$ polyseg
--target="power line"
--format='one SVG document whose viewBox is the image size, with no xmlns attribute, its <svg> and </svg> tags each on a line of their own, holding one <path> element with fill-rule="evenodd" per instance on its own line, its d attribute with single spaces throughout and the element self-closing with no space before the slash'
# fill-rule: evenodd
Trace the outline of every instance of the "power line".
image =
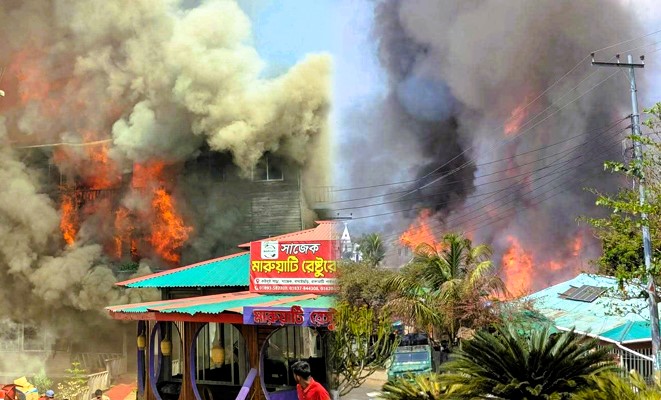
<svg viewBox="0 0 661 400">
<path fill-rule="evenodd" d="M 402 212 L 415 211 L 426 209 L 437 204 L 433 204 L 424 206 L 387 212 L 362 216 L 353 217 L 354 220 L 378 217 L 400 213 Z M 547 169 L 556 165 L 556 163 L 563 159 L 566 155 L 570 155 L 571 153 L 566 154 L 554 163 L 553 163 L 548 166 L 539 169 L 540 171 Z M 584 153 L 569 161 L 574 161 L 582 157 L 588 153 Z M 549 175 L 545 175 L 543 176 L 536 179 L 541 179 Z M 624 129 L 615 133 L 616 135 L 622 132 Z M 499 192 L 508 189 L 506 188 L 501 190 L 497 192 Z M 567 163 L 567 161 L 562 161 L 563 163 Z M 563 170 L 559 172 L 567 172 Z M 532 173 L 533 171 L 529 172 Z M 529 173 L 525 174 L 528 175 Z"/>
<path fill-rule="evenodd" d="M 472 149 L 473 145 L 466 149 L 442 165 L 431 172 L 419 178 L 396 182 L 348 188 L 335 189 L 334 192 L 365 189 L 409 183 L 415 182 L 426 178 L 443 168 L 456 159 Z M 526 111 L 526 109 L 554 87 L 565 78 L 573 72 L 584 62 L 591 57 L 587 55 L 540 94 L 521 108 L 520 112 Z M 649 33 L 592 51 L 592 53 L 596 53 L 605 50 L 648 37 L 661 32 L 661 29 Z M 528 124 L 553 107 L 557 101 L 563 98 L 573 91 L 585 81 L 594 75 L 595 71 L 582 80 L 553 103 L 523 125 L 524 126 Z M 564 108 L 563 107 L 542 120 L 529 129 L 513 138 L 519 137 L 524 134 Z M 470 165 L 467 163 L 437 179 L 441 179 L 444 177 Z M 504 127 L 513 117 L 513 115 L 504 122 L 497 130 L 501 131 Z M 570 104 L 582 97 L 580 96 L 564 106 Z M 591 91 L 594 87 L 589 90 L 584 95 Z M 639 48 L 650 46 L 645 45 Z M 600 85 L 603 81 L 596 85 Z"/>
<path fill-rule="evenodd" d="M 487 174 L 481 175 L 476 177 L 441 183 L 440 187 L 454 183 L 473 181 L 489 176 L 497 175 L 507 171 L 518 170 L 522 167 L 529 165 L 536 164 L 544 160 L 560 155 L 565 155 L 572 152 L 578 148 L 588 145 L 590 143 L 583 143 L 569 148 L 519 165 L 501 170 L 494 171 Z M 411 201 L 437 197 L 447 193 L 448 192 L 444 191 L 428 195 L 420 196 L 413 198 L 393 200 L 354 206 L 349 206 L 341 208 L 334 208 L 334 211 L 354 210 L 373 207 L 383 205 L 398 203 L 405 201 Z M 510 176 L 492 181 L 489 181 L 474 185 L 470 188 L 474 189 L 479 187 L 492 185 L 496 183 L 510 180 L 544 170 L 552 167 L 553 163 L 536 169 L 525 171 L 517 175 Z M 452 203 L 452 199 L 446 202 L 435 204 L 438 206 Z M 483 196 L 486 194 L 481 194 L 474 196 L 468 196 L 464 199 Z M 608 132 L 611 128 L 601 133 Z"/>
<path fill-rule="evenodd" d="M 488 213 L 484 213 L 464 221 L 458 222 L 469 215 L 494 203 L 505 199 L 509 194 L 484 205 L 481 205 L 479 209 L 475 209 L 462 214 L 454 218 L 443 221 L 441 226 L 436 226 L 437 230 L 432 230 L 432 234 L 438 234 L 445 230 L 451 230 L 474 219 L 487 215 L 488 217 Z M 593 156 L 580 164 L 571 166 L 565 170 L 556 170 L 541 177 L 535 179 L 535 181 L 539 181 L 549 176 L 564 172 L 567 170 L 572 170 L 589 162 L 597 158 Z M 531 189 L 520 195 L 523 196 L 530 194 L 538 190 L 563 176 L 563 174 L 545 183 L 540 187 Z M 403 232 L 381 236 L 385 238 L 396 236 L 399 237 Z M 610 150 L 620 142 L 615 142 L 610 144 L 606 150 Z M 513 201 L 509 201 L 496 207 L 500 208 L 514 202 Z M 564 164 L 566 165 L 578 159 L 578 158 L 570 160 Z M 469 208 L 480 205 L 479 203 L 469 205 Z M 441 222 L 431 221 L 436 224 L 440 224 Z M 623 129 L 617 133 L 622 133 L 625 129 Z M 602 146 L 609 142 L 605 142 L 600 145 Z M 396 240 L 389 243 L 393 244 Z M 424 210 L 429 207 L 423 207 Z M 595 149 L 590 150 L 594 151 Z"/>
<path fill-rule="evenodd" d="M 605 133 L 631 116 L 627 116 L 619 120 L 612 121 L 612 124 L 606 127 L 596 129 L 584 132 L 545 146 L 513 155 L 509 157 L 490 161 L 478 164 L 474 164 L 476 168 L 482 167 L 502 162 L 514 160 L 518 157 L 534 153 L 554 147 L 558 145 L 566 143 L 574 139 L 598 132 Z M 485 177 L 512 170 L 516 170 L 523 166 L 535 163 L 581 146 L 584 144 L 580 144 L 563 151 L 549 155 L 543 157 L 517 166 L 495 171 L 485 174 L 479 176 L 440 183 L 438 186 L 442 186 L 469 181 L 476 181 Z M 340 200 L 329 202 L 329 204 L 334 204 L 359 201 L 385 197 L 390 195 L 407 192 L 407 190 L 385 193 L 357 198 Z M 351 207 L 336 208 L 337 211 L 360 208 L 365 208 L 365 206 L 355 206 Z M 501 181 L 501 180 L 489 182 L 473 186 L 476 187 Z M 387 204 L 406 200 L 396 200 L 379 204 Z M 426 197 L 432 197 L 443 193 L 436 193 L 438 194 L 423 196 Z"/>
</svg>

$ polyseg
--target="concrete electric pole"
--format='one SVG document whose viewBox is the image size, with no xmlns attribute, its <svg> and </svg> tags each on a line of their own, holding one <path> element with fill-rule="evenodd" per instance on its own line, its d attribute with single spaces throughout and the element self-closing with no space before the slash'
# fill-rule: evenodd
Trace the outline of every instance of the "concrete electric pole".
<svg viewBox="0 0 661 400">
<path fill-rule="evenodd" d="M 640 116 L 638 112 L 637 91 L 634 68 L 644 68 L 644 56 L 640 56 L 641 64 L 633 63 L 633 59 L 632 55 L 628 55 L 627 63 L 620 63 L 620 54 L 616 55 L 617 62 L 613 63 L 609 62 L 595 62 L 594 57 L 594 53 L 592 53 L 592 65 L 599 66 L 614 67 L 625 68 L 630 82 L 630 87 L 632 111 L 631 119 L 632 123 L 631 127 L 634 141 L 634 157 L 640 173 L 638 177 L 639 197 L 639 203 L 642 207 L 646 204 L 645 182 L 643 170 L 643 158 L 642 145 L 639 139 L 641 135 L 640 126 Z M 641 215 L 644 256 L 645 267 L 647 272 L 648 285 L 647 287 L 650 318 L 655 378 L 659 379 L 661 372 L 661 355 L 660 351 L 661 343 L 661 337 L 659 327 L 659 322 L 658 305 L 656 301 L 656 290 L 651 263 L 651 241 L 647 214 L 644 211 Z"/>
</svg>

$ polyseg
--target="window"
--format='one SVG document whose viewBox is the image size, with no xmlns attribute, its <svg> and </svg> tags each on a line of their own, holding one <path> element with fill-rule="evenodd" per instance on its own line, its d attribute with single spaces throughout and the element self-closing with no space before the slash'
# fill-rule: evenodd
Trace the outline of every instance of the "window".
<svg viewBox="0 0 661 400">
<path fill-rule="evenodd" d="M 12 322 L 8 320 L 3 320 L 0 324 L 0 350 L 5 351 L 21 351 L 20 341 L 21 325 Z"/>
<path fill-rule="evenodd" d="M 213 382 L 241 386 L 249 371 L 249 359 L 244 339 L 239 330 L 231 324 L 209 323 L 200 331 L 196 340 L 196 383 Z M 222 348 L 222 355 L 219 360 L 213 358 L 214 352 L 217 356 Z"/>
<path fill-rule="evenodd" d="M 264 357 L 264 382 L 269 392 L 285 390 L 290 390 L 296 386 L 291 370 L 291 366 L 295 361 L 304 360 L 310 363 L 313 378 L 323 384 L 327 382 L 326 375 L 325 357 L 323 343 L 317 332 L 312 329 L 305 327 L 288 326 L 279 329 L 271 335 L 266 345 Z"/>
<path fill-rule="evenodd" d="M 425 362 L 429 360 L 429 354 L 424 352 L 415 352 L 411 353 L 395 353 L 395 362 L 400 363 L 414 363 L 412 362 L 418 363 Z"/>
<path fill-rule="evenodd" d="M 44 337 L 40 333 L 37 328 L 30 326 L 24 326 L 23 331 L 23 350 L 30 351 L 28 350 L 37 351 L 41 351 L 46 350 L 46 347 Z"/>
<path fill-rule="evenodd" d="M 272 158 L 265 156 L 258 163 L 253 169 L 253 181 L 280 181 L 284 179 L 283 172 L 279 165 L 277 161 Z"/>
<path fill-rule="evenodd" d="M 45 351 L 47 347 L 46 339 L 42 332 L 37 328 L 33 326 L 17 323 L 7 320 L 0 321 L 0 351 Z"/>
</svg>

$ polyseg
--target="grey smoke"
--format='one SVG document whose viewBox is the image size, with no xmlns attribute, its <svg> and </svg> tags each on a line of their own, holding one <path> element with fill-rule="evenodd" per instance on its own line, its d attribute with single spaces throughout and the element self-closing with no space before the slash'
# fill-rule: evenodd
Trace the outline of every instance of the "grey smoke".
<svg viewBox="0 0 661 400">
<path fill-rule="evenodd" d="M 8 0 L 0 3 L 0 51 L 6 71 L 1 85 L 8 95 L 0 100 L 1 129 L 0 172 L 4 187 L 0 209 L 0 294 L 9 317 L 49 325 L 60 337 L 68 335 L 83 338 L 90 332 L 111 330 L 103 306 L 157 298 L 153 292 L 123 291 L 114 286 L 116 266 L 109 261 L 104 247 L 113 231 L 112 211 L 119 205 L 111 199 L 100 199 L 93 208 L 84 209 L 76 244 L 66 249 L 59 228 L 60 213 L 55 170 L 69 177 L 90 178 L 91 155 L 83 148 L 65 147 L 66 158 L 57 153 L 64 148 L 47 147 L 25 151 L 12 148 L 28 145 L 109 140 L 109 162 L 117 164 L 120 173 L 129 172 L 133 164 L 155 159 L 177 165 L 167 184 L 186 222 L 195 229 L 183 259 L 193 261 L 230 251 L 230 242 L 235 240 L 240 211 L 235 204 L 216 202 L 219 183 L 194 171 L 175 180 L 186 161 L 197 158 L 203 148 L 225 153 L 245 177 L 266 151 L 304 169 L 302 181 L 320 186 L 328 185 L 330 150 L 327 122 L 331 66 L 329 55 L 312 54 L 276 78 L 262 77 L 265 64 L 251 43 L 251 23 L 234 0 L 181 1 L 133 0 L 130 7 L 114 2 L 95 0 L 88 1 Z M 150 201 L 128 192 L 118 203 L 132 210 L 144 210 Z M 138 275 L 160 266 L 156 260 L 142 260 Z M 196 195 L 196 203 L 187 208 L 186 194 Z"/>
<path fill-rule="evenodd" d="M 499 257 L 506 248 L 506 234 L 516 235 L 527 250 L 534 252 L 538 266 L 536 286 L 574 274 L 573 266 L 554 272 L 543 271 L 546 260 L 567 260 L 568 242 L 580 232 L 574 218 L 593 212 L 593 197 L 582 190 L 583 185 L 607 189 L 617 187 L 613 179 L 601 177 L 588 179 L 588 174 L 600 170 L 603 158 L 618 158 L 620 148 L 612 130 L 608 141 L 598 129 L 627 114 L 625 86 L 621 80 L 612 79 L 522 137 L 502 147 L 503 131 L 498 127 L 511 116 L 512 111 L 532 100 L 592 50 L 640 35 L 635 28 L 635 17 L 616 1 L 520 1 L 508 2 L 490 1 L 384 0 L 376 3 L 374 34 L 379 46 L 379 59 L 389 78 L 389 97 L 375 105 L 374 119 L 379 119 L 380 110 L 388 110 L 388 121 L 368 135 L 379 146 L 378 157 L 355 159 L 353 169 L 360 172 L 360 181 L 384 182 L 426 177 L 413 185 L 374 189 L 371 193 L 386 194 L 390 191 L 413 191 L 404 201 L 391 206 L 392 210 L 425 207 L 435 211 L 437 233 L 446 230 L 474 230 L 475 240 L 493 243 Z M 527 110 L 527 119 L 543 110 L 595 69 L 585 61 L 576 71 Z M 518 173 L 536 170 L 559 158 L 552 155 L 564 151 L 565 160 L 578 160 L 568 164 L 563 173 L 544 177 L 549 171 L 529 172 L 529 176 L 488 185 L 483 183 L 507 177 L 503 169 L 510 168 Z M 526 157 L 517 158 L 514 164 L 498 163 L 479 167 L 475 166 L 564 140 L 593 128 L 595 132 Z M 405 178 L 398 178 L 368 172 L 366 165 L 379 163 L 385 158 L 392 159 L 399 169 L 411 171 Z M 564 99 L 561 105 L 584 92 L 612 71 L 602 71 Z M 390 224 L 405 227 L 418 212 L 393 214 Z M 537 206 L 532 198 L 544 199 L 546 190 L 557 185 L 563 193 Z M 499 214 L 515 204 L 519 210 L 492 224 L 486 213 Z M 588 260 L 599 249 L 587 234 L 583 257 Z M 414 155 L 402 153 L 400 144 L 416 142 Z M 486 200 L 487 194 L 502 189 L 503 193 Z M 586 153 L 584 166 L 578 167 L 581 153 Z M 518 166 L 545 157 L 532 165 Z M 360 197 L 365 191 L 345 197 Z M 612 49 L 601 55 L 610 58 Z M 474 177 L 495 174 L 482 180 Z M 373 208 L 363 214 L 380 212 Z M 457 166 L 466 167 L 453 173 Z M 389 201 L 398 196 L 383 197 Z"/>
</svg>

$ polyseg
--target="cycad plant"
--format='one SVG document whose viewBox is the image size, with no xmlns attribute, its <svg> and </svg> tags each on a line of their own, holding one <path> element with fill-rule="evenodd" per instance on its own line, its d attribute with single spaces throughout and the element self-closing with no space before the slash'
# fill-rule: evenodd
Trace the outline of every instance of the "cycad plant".
<svg viewBox="0 0 661 400">
<path fill-rule="evenodd" d="M 383 388 L 381 397 L 387 400 L 436 400 L 445 398 L 446 390 L 446 386 L 441 383 L 440 376 L 434 373 L 426 374 L 414 375 L 399 378 L 385 384 Z"/>
<path fill-rule="evenodd" d="M 482 331 L 477 332 L 473 339 L 464 343 L 463 348 L 456 353 L 454 358 L 443 366 L 443 370 L 448 372 L 442 376 L 442 381 L 452 387 L 452 399 L 467 399 L 484 398 L 530 400 L 545 399 L 554 400 L 569 399 L 575 394 L 594 385 L 593 376 L 615 369 L 606 348 L 598 348 L 596 341 L 572 332 L 567 332 L 551 335 L 548 327 L 535 331 L 529 336 L 521 336 L 513 326 L 498 327 L 493 334 Z"/>
<path fill-rule="evenodd" d="M 572 400 L 661 400 L 661 386 L 657 383 L 649 386 L 642 377 L 634 371 L 631 371 L 628 379 L 620 376 L 614 373 L 604 374 L 597 376 L 593 379 L 594 385 L 572 397 Z"/>
</svg>

